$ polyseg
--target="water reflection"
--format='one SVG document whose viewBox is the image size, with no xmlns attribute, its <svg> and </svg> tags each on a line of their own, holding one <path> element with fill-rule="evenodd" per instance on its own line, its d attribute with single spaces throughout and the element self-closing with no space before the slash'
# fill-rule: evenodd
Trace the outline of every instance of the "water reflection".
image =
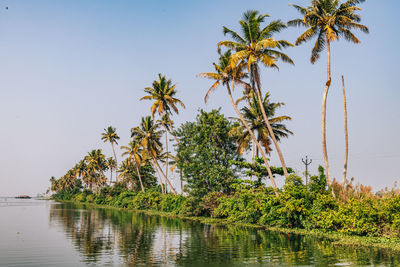
<svg viewBox="0 0 400 267">
<path fill-rule="evenodd" d="M 52 227 L 61 228 L 80 254 L 84 262 L 91 265 L 160 266 L 262 266 L 295 265 L 310 266 L 347 265 L 368 266 L 375 265 L 400 266 L 400 256 L 395 253 L 385 250 L 370 248 L 355 248 L 343 246 L 336 246 L 326 240 L 320 240 L 311 237 L 276 233 L 261 230 L 230 226 L 204 225 L 194 221 L 155 216 L 150 216 L 143 214 L 112 209 L 88 208 L 83 205 L 67 204 L 53 204 L 50 209 L 50 223 Z"/>
</svg>

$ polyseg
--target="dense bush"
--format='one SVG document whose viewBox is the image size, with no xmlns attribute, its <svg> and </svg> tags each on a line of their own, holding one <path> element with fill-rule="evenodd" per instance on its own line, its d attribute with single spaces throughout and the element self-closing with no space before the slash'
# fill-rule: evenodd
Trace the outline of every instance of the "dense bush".
<svg viewBox="0 0 400 267">
<path fill-rule="evenodd" d="M 345 233 L 350 235 L 400 237 L 400 197 L 399 193 L 382 194 L 378 196 L 372 196 L 369 191 L 364 195 L 360 186 L 358 191 L 353 187 L 353 194 L 346 194 L 345 198 L 333 197 L 332 189 L 326 186 L 326 179 L 322 169 L 320 169 L 320 175 L 311 177 L 309 185 L 304 185 L 301 179 L 294 175 L 289 176 L 278 196 L 275 195 L 270 187 L 260 186 L 256 188 L 246 181 L 234 180 L 231 185 L 230 194 L 219 192 L 210 192 L 202 197 L 190 195 L 185 197 L 181 195 L 163 194 L 158 186 L 143 192 L 133 192 L 118 184 L 111 187 L 106 187 L 95 193 L 87 189 L 82 191 L 78 189 L 59 192 L 53 195 L 53 199 L 109 205 L 121 208 L 161 211 L 188 216 L 202 216 L 219 218 L 234 222 L 241 222 L 288 228 L 319 229 L 323 231 L 333 231 Z"/>
</svg>

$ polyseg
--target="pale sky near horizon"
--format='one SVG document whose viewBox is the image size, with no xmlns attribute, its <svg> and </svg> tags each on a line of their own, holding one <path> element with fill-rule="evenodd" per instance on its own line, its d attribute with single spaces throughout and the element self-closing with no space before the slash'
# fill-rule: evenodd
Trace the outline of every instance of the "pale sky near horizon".
<svg viewBox="0 0 400 267">
<path fill-rule="evenodd" d="M 144 87 L 149 86 L 159 73 L 165 74 L 177 84 L 178 96 L 188 107 L 173 119 L 178 124 L 194 119 L 199 108 L 207 110 L 220 107 L 227 116 L 235 115 L 223 88 L 218 88 L 206 106 L 202 99 L 211 82 L 195 75 L 213 69 L 211 63 L 217 61 L 216 42 L 227 39 L 222 35 L 222 25 L 238 31 L 238 22 L 246 10 L 253 9 L 270 14 L 272 19 L 288 20 L 300 16 L 288 3 L 307 5 L 309 0 L 187 1 L 100 1 L 80 0 L 66 1 L 22 0 L 18 1 L 2 0 L 0 4 L 0 134 L 0 196 L 23 194 L 33 195 L 46 191 L 51 176 L 60 177 L 92 149 L 101 148 L 108 156 L 112 156 L 111 147 L 100 140 L 103 129 L 110 125 L 114 126 L 121 137 L 120 146 L 129 142 L 131 128 L 139 123 L 141 117 L 149 114 L 150 102 L 140 101 Z M 333 81 L 328 98 L 327 137 L 332 176 L 341 180 L 344 154 L 343 105 L 340 76 L 345 75 L 348 106 L 349 140 L 350 147 L 348 176 L 377 190 L 392 186 L 395 181 L 399 181 L 400 143 L 398 136 L 400 129 L 400 90 L 398 83 L 400 55 L 398 51 L 400 31 L 397 25 L 400 2 L 396 0 L 367 0 L 361 7 L 362 23 L 370 27 L 370 35 L 356 32 L 363 44 L 357 45 L 341 41 L 332 45 L 332 69 Z M 300 160 L 307 155 L 312 158 L 311 172 L 316 174 L 318 165 L 323 164 L 321 144 L 321 102 L 326 73 L 326 54 L 313 66 L 309 60 L 313 42 L 284 50 L 295 62 L 295 67 L 280 63 L 280 71 L 262 68 L 262 82 L 264 91 L 269 90 L 273 101 L 283 101 L 287 105 L 278 112 L 294 119 L 286 125 L 295 134 L 281 143 L 288 166 L 293 166 L 300 175 L 305 169 Z M 274 37 L 293 42 L 304 29 L 290 28 Z M 271 162 L 278 165 L 277 156 L 273 152 Z"/>
</svg>

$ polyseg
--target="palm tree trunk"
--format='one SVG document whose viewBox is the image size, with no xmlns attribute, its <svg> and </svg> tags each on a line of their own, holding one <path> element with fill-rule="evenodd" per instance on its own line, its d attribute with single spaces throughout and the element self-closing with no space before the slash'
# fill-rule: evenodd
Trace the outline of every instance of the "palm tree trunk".
<svg viewBox="0 0 400 267">
<path fill-rule="evenodd" d="M 328 39 L 327 44 L 327 80 L 324 92 L 322 106 L 322 144 L 324 161 L 326 172 L 328 185 L 332 184 L 331 183 L 330 172 L 329 166 L 327 149 L 326 142 L 326 105 L 328 92 L 331 84 L 331 74 L 330 53 L 330 42 Z"/>
<path fill-rule="evenodd" d="M 158 170 L 156 165 L 155 165 L 153 161 L 154 168 L 156 171 L 157 176 L 161 187 L 162 193 L 163 194 L 165 194 L 164 187 L 163 183 Z"/>
<path fill-rule="evenodd" d="M 254 151 L 255 153 L 255 145 L 253 141 L 252 140 L 252 145 L 251 158 L 252 158 L 251 163 L 254 163 L 255 162 L 255 158 L 253 157 L 255 157 L 254 153 L 255 155 Z"/>
<path fill-rule="evenodd" d="M 112 177 L 113 169 L 111 166 L 110 171 L 110 185 L 112 185 Z"/>
<path fill-rule="evenodd" d="M 142 192 L 144 193 L 145 192 L 144 187 L 142 182 L 141 173 L 140 175 L 140 170 L 137 163 L 136 164 L 136 159 L 134 163 L 136 167 L 136 168 L 140 183 Z"/>
<path fill-rule="evenodd" d="M 250 128 L 248 124 L 244 119 L 242 115 L 238 109 L 233 99 L 229 84 L 228 82 L 227 84 L 226 84 L 229 97 L 232 105 L 240 119 L 242 123 L 245 127 L 251 136 L 253 141 L 261 153 L 263 159 L 268 173 L 270 179 L 272 184 L 275 195 L 278 196 L 277 187 L 272 173 L 270 168 L 265 154 L 261 146 L 257 140 L 253 132 Z"/>
<path fill-rule="evenodd" d="M 165 135 L 166 151 L 166 157 L 167 155 L 166 162 L 166 166 L 165 170 L 166 168 L 165 172 L 167 177 L 168 177 L 168 131 L 166 131 Z"/>
<path fill-rule="evenodd" d="M 181 191 L 181 195 L 183 195 L 183 183 L 182 174 L 182 170 L 180 170 L 180 179 Z"/>
<path fill-rule="evenodd" d="M 346 100 L 345 87 L 344 78 L 342 75 L 342 87 L 343 91 L 344 107 L 344 122 L 345 140 L 345 156 L 344 161 L 343 180 L 343 188 L 344 188 L 346 180 L 347 173 L 348 155 L 348 137 L 347 118 L 347 104 Z"/>
<path fill-rule="evenodd" d="M 272 139 L 276 148 L 278 155 L 280 159 L 285 178 L 288 178 L 289 174 L 288 175 L 287 169 L 283 155 L 274 133 L 267 116 L 264 108 L 261 93 L 261 83 L 257 67 L 258 66 L 253 64 L 252 67 L 254 73 L 253 74 L 257 84 L 258 90 L 254 90 L 256 91 L 259 102 L 260 109 L 261 109 L 264 120 L 269 132 L 270 136 Z"/>
<path fill-rule="evenodd" d="M 177 144 L 181 144 L 180 143 L 176 136 L 173 132 L 174 132 L 173 126 L 171 122 L 172 121 L 169 121 L 169 125 L 171 130 L 170 132 L 171 134 L 174 138 Z"/>
<path fill-rule="evenodd" d="M 175 195 L 176 194 L 177 194 L 171 183 L 164 173 L 160 166 L 159 165 L 156 159 L 153 157 L 154 164 L 156 164 L 156 165 L 159 169 L 161 173 L 165 180 L 171 188 L 171 189 Z"/>
<path fill-rule="evenodd" d="M 117 172 L 118 166 L 116 154 L 114 149 L 114 145 L 115 144 L 111 143 L 112 144 L 112 148 L 116 164 L 117 168 L 115 168 L 116 177 L 116 181 L 119 182 L 119 178 Z"/>
</svg>

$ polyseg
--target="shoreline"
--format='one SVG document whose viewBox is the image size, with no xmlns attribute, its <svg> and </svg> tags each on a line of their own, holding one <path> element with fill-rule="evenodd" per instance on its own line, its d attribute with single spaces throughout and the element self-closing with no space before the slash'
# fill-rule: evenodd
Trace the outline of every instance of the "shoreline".
<svg viewBox="0 0 400 267">
<path fill-rule="evenodd" d="M 306 235 L 322 239 L 326 239 L 335 245 L 359 247 L 366 247 L 391 250 L 391 251 L 400 253 L 400 239 L 395 238 L 379 237 L 354 236 L 336 232 L 325 232 L 317 230 L 309 230 L 296 228 L 290 229 L 291 228 L 270 227 L 263 225 L 231 221 L 226 219 L 205 217 L 187 216 L 167 212 L 152 210 L 141 210 L 129 208 L 124 208 L 108 205 L 83 202 L 79 202 L 71 200 L 61 200 L 51 199 L 54 201 L 60 203 L 69 203 L 80 204 L 92 207 L 110 209 L 116 209 L 122 211 L 127 211 L 141 213 L 149 215 L 166 217 L 187 220 L 196 221 L 203 224 L 216 225 L 233 225 L 239 227 L 244 227 L 280 233 L 301 235 L 306 236 Z"/>
</svg>

